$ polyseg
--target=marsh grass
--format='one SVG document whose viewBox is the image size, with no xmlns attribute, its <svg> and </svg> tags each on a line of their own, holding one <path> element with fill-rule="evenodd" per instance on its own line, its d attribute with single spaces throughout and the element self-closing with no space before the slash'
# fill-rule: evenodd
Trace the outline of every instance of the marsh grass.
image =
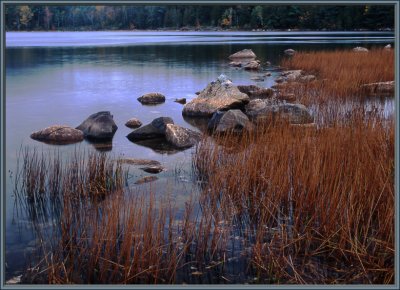
<svg viewBox="0 0 400 290">
<path fill-rule="evenodd" d="M 378 82 L 393 81 L 395 72 L 394 67 L 395 63 L 394 58 L 394 50 L 388 50 L 380 48 L 373 48 L 367 53 L 357 53 L 351 50 L 316 51 L 314 52 L 298 52 L 292 57 L 283 60 L 282 66 L 291 69 L 300 69 L 305 71 L 309 74 L 313 74 L 317 76 L 317 81 L 312 82 L 302 85 L 309 92 L 319 92 L 319 99 L 324 97 L 346 99 L 365 98 L 365 92 L 359 87 L 363 84 Z"/>
<path fill-rule="evenodd" d="M 377 121 L 354 120 L 351 125 L 342 125 L 316 130 L 294 128 L 284 124 L 264 127 L 257 132 L 245 134 L 238 143 L 239 151 L 232 154 L 232 136 L 220 136 L 217 145 L 211 140 L 204 141 L 198 148 L 195 165 L 207 183 L 204 192 L 214 203 L 225 199 L 221 207 L 222 215 L 235 213 L 237 220 L 245 221 L 243 229 L 251 234 L 245 239 L 255 242 L 252 246 L 253 262 L 261 276 L 274 277 L 275 281 L 294 283 L 393 283 L 394 235 L 394 125 L 388 127 Z M 327 266 L 328 270 L 320 272 L 321 265 Z"/>
<path fill-rule="evenodd" d="M 155 188 L 149 185 L 142 192 L 129 185 L 128 174 L 121 164 L 112 160 L 106 153 L 74 153 L 66 158 L 57 153 L 52 156 L 33 150 L 21 150 L 15 180 L 15 194 L 18 205 L 26 211 L 35 225 L 51 216 L 55 219 L 49 232 L 38 226 L 34 227 L 40 242 L 33 264 L 24 279 L 26 283 L 73 284 L 97 283 L 101 284 L 216 283 L 238 283 L 303 284 L 308 283 L 331 284 L 385 284 L 394 282 L 394 139 L 394 117 L 384 118 L 380 109 L 366 110 L 366 100 L 358 90 L 360 83 L 391 80 L 393 76 L 393 52 L 372 49 L 367 55 L 346 51 L 299 53 L 283 65 L 317 74 L 319 81 L 289 87 L 303 103 L 314 105 L 317 127 L 295 127 L 278 120 L 256 124 L 257 129 L 240 135 L 232 134 L 205 136 L 194 150 L 191 177 L 199 183 L 198 193 L 193 193 L 181 209 L 176 206 L 170 196 L 156 198 Z M 233 271 L 233 265 L 239 265 L 237 272 Z M 324 78 L 330 78 L 328 85 Z"/>
</svg>

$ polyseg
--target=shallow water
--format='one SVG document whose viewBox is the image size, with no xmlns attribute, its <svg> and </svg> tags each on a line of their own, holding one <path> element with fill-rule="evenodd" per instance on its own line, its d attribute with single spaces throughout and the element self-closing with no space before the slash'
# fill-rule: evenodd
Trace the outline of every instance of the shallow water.
<svg viewBox="0 0 400 290">
<path fill-rule="evenodd" d="M 191 157 L 194 150 L 176 151 L 165 151 L 132 143 L 125 137 L 131 130 L 123 125 L 129 119 L 136 116 L 145 124 L 160 116 L 170 116 L 179 126 L 199 130 L 181 116 L 182 105 L 173 101 L 184 96 L 188 102 L 195 97 L 195 92 L 200 90 L 223 73 L 230 77 L 235 84 L 255 84 L 270 88 L 274 83 L 275 71 L 262 82 L 255 82 L 250 78 L 258 74 L 229 67 L 228 55 L 245 48 L 251 48 L 262 62 L 270 61 L 273 65 L 277 65 L 285 49 L 310 50 L 333 49 L 346 47 L 384 45 L 394 42 L 393 32 L 181 32 L 14 32 L 6 32 L 6 170 L 12 177 L 16 170 L 17 153 L 21 145 L 47 152 L 57 150 L 66 153 L 76 150 L 103 150 L 85 141 L 75 145 L 54 146 L 34 141 L 29 136 L 32 132 L 54 124 L 63 124 L 75 127 L 90 115 L 96 112 L 106 110 L 112 113 L 118 129 L 112 141 L 112 148 L 108 147 L 112 155 L 159 160 L 167 169 L 153 185 L 155 190 L 161 194 L 166 191 L 173 192 L 178 206 L 182 205 L 196 186 L 191 180 Z M 23 214 L 17 217 L 15 212 L 11 178 L 7 178 L 6 207 L 6 273 L 8 278 L 23 271 L 33 236 L 29 219 Z M 166 103 L 154 106 L 143 106 L 136 99 L 147 92 L 162 92 L 166 97 Z M 132 167 L 132 178 L 137 179 L 148 174 Z M 384 104 L 390 111 L 394 110 L 393 103 Z"/>
</svg>

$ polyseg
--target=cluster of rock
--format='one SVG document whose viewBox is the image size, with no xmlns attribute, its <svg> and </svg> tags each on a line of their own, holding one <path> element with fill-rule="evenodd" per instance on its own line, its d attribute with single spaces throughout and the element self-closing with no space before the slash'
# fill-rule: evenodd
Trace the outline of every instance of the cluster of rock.
<svg viewBox="0 0 400 290">
<path fill-rule="evenodd" d="M 261 66 L 261 62 L 258 60 L 256 60 L 256 56 L 254 52 L 250 49 L 244 49 L 229 56 L 229 59 L 233 61 L 229 63 L 230 66 L 237 67 L 242 67 L 246 70 L 259 70 Z"/>
<path fill-rule="evenodd" d="M 255 122 L 279 118 L 284 119 L 293 124 L 305 124 L 312 123 L 314 120 L 311 114 L 307 108 L 300 104 L 291 104 L 276 98 L 277 92 L 271 89 L 262 88 L 254 85 L 242 86 L 235 86 L 230 79 L 224 75 L 220 75 L 217 80 L 210 83 L 204 90 L 200 92 L 199 96 L 185 105 L 182 112 L 184 116 L 197 117 L 209 117 L 208 129 L 215 132 L 224 133 L 229 131 L 237 133 L 246 130 L 250 130 L 254 127 L 253 122 Z"/>
<path fill-rule="evenodd" d="M 190 147 L 196 144 L 201 138 L 201 134 L 197 132 L 174 124 L 174 122 L 171 118 L 167 117 L 160 117 L 155 119 L 150 123 L 143 126 L 133 131 L 126 136 L 130 141 L 135 142 L 144 140 L 155 139 L 163 139 L 175 147 L 182 149 Z"/>
<path fill-rule="evenodd" d="M 118 128 L 114 121 L 112 116 L 109 111 L 103 111 L 91 115 L 77 127 L 75 129 L 69 126 L 63 125 L 54 125 L 30 134 L 32 139 L 45 142 L 57 144 L 69 144 L 79 142 L 86 138 L 93 141 L 103 141 L 112 139 L 115 133 Z"/>
<path fill-rule="evenodd" d="M 309 82 L 314 80 L 317 78 L 313 75 L 307 75 L 301 70 L 287 70 L 289 71 L 285 71 L 281 72 L 280 76 L 276 78 L 275 82 L 279 83 L 292 82 Z"/>
</svg>

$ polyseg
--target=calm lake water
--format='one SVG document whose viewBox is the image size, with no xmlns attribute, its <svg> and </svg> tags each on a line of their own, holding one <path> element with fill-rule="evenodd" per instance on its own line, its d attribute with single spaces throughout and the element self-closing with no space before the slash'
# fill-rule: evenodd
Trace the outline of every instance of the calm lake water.
<svg viewBox="0 0 400 290">
<path fill-rule="evenodd" d="M 229 67 L 228 55 L 245 48 L 251 48 L 262 62 L 270 61 L 274 65 L 278 64 L 285 49 L 308 50 L 334 49 L 361 45 L 366 47 L 381 46 L 394 43 L 394 32 L 195 32 L 6 32 L 6 171 L 11 177 L 7 178 L 6 207 L 6 279 L 15 276 L 24 270 L 31 250 L 34 235 L 29 219 L 24 215 L 16 216 L 12 191 L 12 177 L 16 170 L 17 151 L 23 146 L 49 152 L 56 150 L 67 153 L 76 150 L 105 150 L 85 141 L 77 145 L 55 146 L 34 141 L 28 136 L 33 132 L 57 123 L 76 127 L 90 115 L 99 111 L 111 111 L 118 129 L 108 150 L 114 156 L 154 159 L 160 161 L 167 169 L 153 185 L 161 193 L 167 190 L 173 191 L 178 205 L 182 205 L 196 185 L 190 182 L 192 149 L 182 151 L 168 150 L 131 143 L 126 137 L 132 130 L 124 126 L 125 122 L 132 117 L 137 117 L 145 124 L 160 116 L 170 116 L 178 126 L 199 130 L 181 116 L 183 105 L 174 102 L 175 98 L 186 98 L 188 102 L 195 97 L 195 93 L 222 74 L 229 76 L 235 84 L 255 84 L 266 87 L 271 87 L 278 72 L 272 70 L 272 76 L 259 83 L 250 79 L 257 74 Z M 166 103 L 154 106 L 143 106 L 136 99 L 147 92 L 160 92 L 166 96 Z M 133 180 L 149 174 L 132 167 Z M 394 110 L 393 102 L 389 109 Z M 178 171 L 179 179 L 174 177 Z"/>
</svg>

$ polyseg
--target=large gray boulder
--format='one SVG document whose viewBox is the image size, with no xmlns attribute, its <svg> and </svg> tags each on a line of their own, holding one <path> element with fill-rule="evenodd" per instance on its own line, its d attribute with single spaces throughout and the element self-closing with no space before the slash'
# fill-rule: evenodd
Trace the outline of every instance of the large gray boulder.
<svg viewBox="0 0 400 290">
<path fill-rule="evenodd" d="M 82 124 L 75 128 L 82 131 L 85 137 L 91 139 L 112 139 L 115 133 L 118 128 L 114 121 L 112 116 L 109 111 L 103 111 L 90 115 Z"/>
<path fill-rule="evenodd" d="M 161 138 L 165 136 L 166 125 L 168 124 L 172 124 L 174 123 L 172 119 L 168 117 L 161 117 L 154 119 L 151 123 L 141 127 L 133 131 L 129 134 L 126 137 L 131 141 L 147 140 L 148 139 Z"/>
<path fill-rule="evenodd" d="M 69 144 L 79 142 L 84 139 L 84 135 L 82 131 L 63 125 L 54 125 L 33 133 L 30 136 L 32 139 L 45 142 L 57 144 Z"/>
<path fill-rule="evenodd" d="M 233 108 L 238 108 L 242 107 L 249 102 L 249 96 L 239 91 L 239 90 L 232 82 L 229 78 L 224 75 L 220 75 L 217 80 L 210 83 L 204 90 L 200 92 L 199 96 L 188 103 L 184 106 L 182 114 L 186 116 L 207 117 L 211 117 L 213 113 L 219 110 L 227 110 Z"/>
<path fill-rule="evenodd" d="M 218 111 L 214 113 L 208 124 L 208 130 L 218 133 L 224 133 L 229 132 L 240 133 L 244 130 L 249 130 L 253 127 L 248 117 L 241 111 L 236 109 L 237 110 L 230 110 L 226 112 Z"/>
<path fill-rule="evenodd" d="M 163 94 L 154 92 L 152 93 L 148 93 L 138 98 L 137 100 L 143 104 L 157 104 L 164 103 L 165 101 L 165 97 Z"/>
<path fill-rule="evenodd" d="M 394 96 L 394 81 L 389 81 L 387 82 L 380 82 L 365 84 L 361 85 L 361 88 L 366 95 L 369 96 Z"/>
<path fill-rule="evenodd" d="M 250 49 L 244 49 L 240 51 L 233 54 L 229 56 L 229 59 L 233 60 L 238 59 L 255 59 L 256 57 L 255 53 Z"/>
<path fill-rule="evenodd" d="M 251 101 L 246 105 L 245 110 L 246 115 L 253 121 L 272 121 L 280 119 L 285 120 L 292 124 L 302 124 L 313 123 L 314 119 L 310 112 L 304 105 L 300 104 L 294 104 L 282 102 L 269 102 L 266 100 L 256 99 Z"/>
<path fill-rule="evenodd" d="M 196 144 L 201 138 L 201 134 L 195 131 L 172 124 L 167 124 L 166 127 L 165 136 L 167 141 L 174 146 L 178 148 L 187 148 L 192 146 Z"/>
</svg>

